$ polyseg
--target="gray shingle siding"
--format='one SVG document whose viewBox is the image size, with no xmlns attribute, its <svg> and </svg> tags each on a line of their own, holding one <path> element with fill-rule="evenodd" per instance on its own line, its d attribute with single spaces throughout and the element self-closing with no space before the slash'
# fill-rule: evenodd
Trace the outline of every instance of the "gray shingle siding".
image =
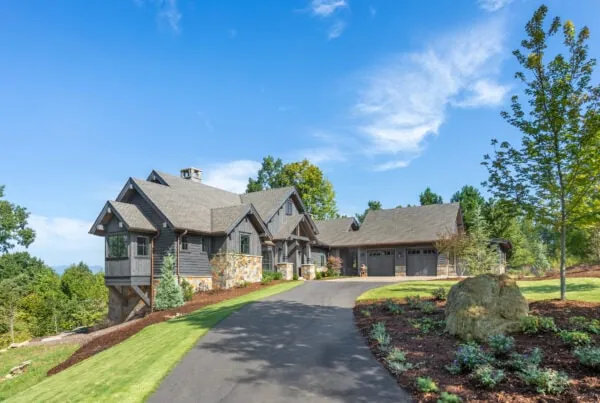
<svg viewBox="0 0 600 403">
<path fill-rule="evenodd" d="M 208 252 L 202 250 L 203 237 L 198 235 L 187 235 L 188 245 L 188 251 L 180 250 L 179 254 L 180 274 L 199 276 L 211 276 L 211 271 L 209 261 Z"/>
<path fill-rule="evenodd" d="M 299 212 L 296 205 L 293 201 L 293 198 L 290 196 L 277 211 L 269 222 L 268 224 L 268 228 L 271 234 L 277 234 L 281 228 L 282 224 L 286 221 L 286 217 L 291 217 L 286 214 L 286 208 L 287 200 L 292 200 L 292 216 L 298 216 Z"/>
<path fill-rule="evenodd" d="M 313 262 L 317 268 L 318 267 L 325 266 L 326 264 L 327 257 L 328 251 L 325 249 L 320 248 L 312 246 L 311 251 L 311 255 Z M 321 258 L 322 256 L 324 260 L 323 260 L 325 264 L 321 265 Z"/>
<path fill-rule="evenodd" d="M 226 247 L 226 251 L 232 253 L 240 253 L 240 234 L 245 233 L 250 235 L 250 254 L 252 255 L 261 256 L 261 245 L 260 238 L 258 233 L 252 224 L 249 217 L 244 217 L 229 235 L 226 240 L 227 245 Z"/>
</svg>

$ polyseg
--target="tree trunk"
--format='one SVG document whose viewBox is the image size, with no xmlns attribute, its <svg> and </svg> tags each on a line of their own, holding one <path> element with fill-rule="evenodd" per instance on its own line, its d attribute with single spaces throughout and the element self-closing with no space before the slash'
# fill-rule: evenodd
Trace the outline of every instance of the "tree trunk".
<svg viewBox="0 0 600 403">
<path fill-rule="evenodd" d="M 560 296 L 561 300 L 566 300 L 566 224 L 564 216 L 564 212 L 561 221 L 561 226 L 560 257 Z"/>
</svg>

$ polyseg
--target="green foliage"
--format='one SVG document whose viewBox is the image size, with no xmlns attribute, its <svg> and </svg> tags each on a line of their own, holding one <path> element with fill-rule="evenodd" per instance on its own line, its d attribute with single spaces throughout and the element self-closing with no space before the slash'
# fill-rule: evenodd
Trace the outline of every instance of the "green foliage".
<svg viewBox="0 0 600 403">
<path fill-rule="evenodd" d="M 500 382 L 505 379 L 504 371 L 495 368 L 489 364 L 486 364 L 476 367 L 473 373 L 473 377 L 479 384 L 485 388 L 493 388 Z"/>
<path fill-rule="evenodd" d="M 361 314 L 366 317 L 371 317 L 371 311 L 368 309 L 363 309 L 362 311 L 361 309 Z"/>
<path fill-rule="evenodd" d="M 600 347 L 579 347 L 574 350 L 573 355 L 579 360 L 580 364 L 600 371 Z"/>
<path fill-rule="evenodd" d="M 326 272 L 328 277 L 336 277 L 340 275 L 341 273 L 342 264 L 343 262 L 341 258 L 333 256 L 329 256 L 327 259 L 327 272 Z"/>
<path fill-rule="evenodd" d="M 184 299 L 181 287 L 179 285 L 173 271 L 175 264 L 175 259 L 172 254 L 170 254 L 164 257 L 161 271 L 162 275 L 161 280 L 158 286 L 155 301 L 155 309 L 160 310 L 164 310 L 176 308 L 184 304 Z"/>
<path fill-rule="evenodd" d="M 425 393 L 435 393 L 439 390 L 436 384 L 431 377 L 418 377 L 416 381 L 417 388 L 422 392 Z"/>
<path fill-rule="evenodd" d="M 192 284 L 188 282 L 185 278 L 182 278 L 180 285 L 183 293 L 184 301 L 191 301 L 193 297 L 194 293 L 194 288 Z"/>
<path fill-rule="evenodd" d="M 502 116 L 523 134 L 520 145 L 514 146 L 506 141 L 491 140 L 495 149 L 493 158 L 486 154 L 483 164 L 488 168 L 489 178 L 485 184 L 493 196 L 513 205 L 515 210 L 525 213 L 539 223 L 547 226 L 555 234 L 560 234 L 561 299 L 566 298 L 566 282 L 565 275 L 567 252 L 567 227 L 576 224 L 584 224 L 597 220 L 600 179 L 600 143 L 597 136 L 600 125 L 598 106 L 600 99 L 600 86 L 591 82 L 595 60 L 589 59 L 587 42 L 590 30 L 584 26 L 577 34 L 572 22 L 568 21 L 562 26 L 562 47 L 551 45 L 550 49 L 557 51 L 550 61 L 549 43 L 561 30 L 560 18 L 554 18 L 547 29 L 544 24 L 549 9 L 542 4 L 536 11 L 526 26 L 527 38 L 521 42 L 522 49 L 513 52 L 524 71 L 517 72 L 516 76 L 525 85 L 526 105 L 516 95 L 512 97 L 511 113 L 503 112 Z"/>
<path fill-rule="evenodd" d="M 370 335 L 372 339 L 374 339 L 378 344 L 380 349 L 384 350 L 388 348 L 391 341 L 390 337 L 383 322 L 376 322 L 372 327 Z"/>
<path fill-rule="evenodd" d="M 579 331 L 573 331 L 562 330 L 558 334 L 561 339 L 568 345 L 572 347 L 586 346 L 591 344 L 592 340 L 589 334 Z"/>
<path fill-rule="evenodd" d="M 466 229 L 468 232 L 473 224 L 473 215 L 475 210 L 479 208 L 480 209 L 484 206 L 485 200 L 478 189 L 473 186 L 465 185 L 450 198 L 452 203 L 459 202 L 463 215 L 463 221 Z"/>
<path fill-rule="evenodd" d="M 8 329 L 9 343 L 15 343 L 15 328 L 19 313 L 19 303 L 21 299 L 27 292 L 26 283 L 26 278 L 23 274 L 16 277 L 0 280 L 0 317 L 7 325 Z"/>
<path fill-rule="evenodd" d="M 318 271 L 315 275 L 316 280 L 320 280 L 326 277 L 323 274 L 323 272 Z"/>
<path fill-rule="evenodd" d="M 431 292 L 431 293 L 434 298 L 439 301 L 441 301 L 446 300 L 447 296 L 447 292 L 446 288 L 442 287 L 440 287 L 435 289 Z"/>
<path fill-rule="evenodd" d="M 520 318 L 520 329 L 522 333 L 529 334 L 536 334 L 541 332 L 550 331 L 556 331 L 557 329 L 553 317 L 543 317 L 532 315 L 529 316 L 524 316 Z"/>
<path fill-rule="evenodd" d="M 569 323 L 574 329 L 588 332 L 594 334 L 600 334 L 600 321 L 596 319 L 588 319 L 584 317 L 579 316 L 569 318 Z"/>
<path fill-rule="evenodd" d="M 519 354 L 514 352 L 510 355 L 509 359 L 506 363 L 506 366 L 510 369 L 517 371 L 522 371 L 528 367 L 532 366 L 536 366 L 540 365 L 543 359 L 543 353 L 541 349 L 536 347 L 528 354 Z"/>
<path fill-rule="evenodd" d="M 420 305 L 419 310 L 424 314 L 425 314 L 429 315 L 434 313 L 438 310 L 435 304 L 429 301 L 423 301 Z"/>
<path fill-rule="evenodd" d="M 304 204 L 308 210 L 316 220 L 320 220 L 337 217 L 337 208 L 333 186 L 330 181 L 326 179 L 321 169 L 307 160 L 283 164 L 280 158 L 276 159 L 271 156 L 263 157 L 263 162 L 261 167 L 258 172 L 256 180 L 250 178 L 247 187 L 247 192 L 253 192 L 267 189 L 294 186 L 298 192 Z"/>
<path fill-rule="evenodd" d="M 394 347 L 388 353 L 385 359 L 389 369 L 395 374 L 399 374 L 411 369 L 414 367 L 411 363 L 407 362 L 405 353 L 401 350 Z"/>
<path fill-rule="evenodd" d="M 497 357 L 505 356 L 508 354 L 514 349 L 515 341 L 513 337 L 500 334 L 498 335 L 490 336 L 488 342 L 489 346 L 493 353 Z"/>
<path fill-rule="evenodd" d="M 299 279 L 297 274 L 293 274 L 293 281 L 298 281 L 298 279 Z"/>
<path fill-rule="evenodd" d="M 406 299 L 407 304 L 409 307 L 409 309 L 419 309 L 421 304 L 421 299 L 419 295 L 414 295 L 416 296 L 407 296 Z"/>
<path fill-rule="evenodd" d="M 263 271 L 262 277 L 261 284 L 265 285 L 273 281 L 280 280 L 283 278 L 283 274 L 281 272 L 277 272 Z"/>
<path fill-rule="evenodd" d="M 424 334 L 427 334 L 434 331 L 440 331 L 440 332 L 444 329 L 445 325 L 445 320 L 437 320 L 432 318 L 426 317 L 421 317 L 423 318 L 409 319 L 408 321 L 411 326 L 419 331 Z"/>
<path fill-rule="evenodd" d="M 488 225 L 483 216 L 479 206 L 475 206 L 472 212 L 472 221 L 470 230 L 460 256 L 463 267 L 469 275 L 474 275 L 492 272 L 498 263 L 498 253 L 494 248 L 490 247 L 490 233 Z"/>
<path fill-rule="evenodd" d="M 521 371 L 520 376 L 527 385 L 534 386 L 537 392 L 543 394 L 558 395 L 565 391 L 569 386 L 569 380 L 566 374 L 550 369 L 542 369 L 536 366 L 530 366 Z"/>
<path fill-rule="evenodd" d="M 458 396 L 457 395 L 446 392 L 442 392 L 439 399 L 438 398 L 437 403 L 462 403 L 462 399 Z"/>
<path fill-rule="evenodd" d="M 240 288 L 247 288 L 250 283 L 247 281 L 243 281 L 239 283 L 237 287 Z"/>
<path fill-rule="evenodd" d="M 399 315 L 404 313 L 403 308 L 402 310 L 401 306 L 396 303 L 391 299 L 387 299 L 385 303 L 386 307 L 387 310 L 393 315 Z"/>
<path fill-rule="evenodd" d="M 364 213 L 355 215 L 358 222 L 361 223 L 363 222 L 366 216 L 369 211 L 375 211 L 380 210 L 382 209 L 382 205 L 380 201 L 370 200 L 368 202 L 368 206 Z"/>
<path fill-rule="evenodd" d="M 27 247 L 35 240 L 35 233 L 28 225 L 28 221 L 29 214 L 25 208 L 14 204 L 6 200 L 3 200 L 4 194 L 4 186 L 0 185 L 0 255 L 7 253 L 17 245 Z"/>
<path fill-rule="evenodd" d="M 443 200 L 441 196 L 433 192 L 430 188 L 431 187 L 427 187 L 419 196 L 419 198 L 421 206 L 427 205 L 438 204 L 442 204 Z"/>
<path fill-rule="evenodd" d="M 473 343 L 469 343 L 465 344 L 461 344 L 455 353 L 455 358 L 452 364 L 447 368 L 450 372 L 460 370 L 460 372 L 467 373 L 473 371 L 476 367 L 492 363 L 494 360 L 492 356 L 484 352 L 479 344 Z"/>
</svg>

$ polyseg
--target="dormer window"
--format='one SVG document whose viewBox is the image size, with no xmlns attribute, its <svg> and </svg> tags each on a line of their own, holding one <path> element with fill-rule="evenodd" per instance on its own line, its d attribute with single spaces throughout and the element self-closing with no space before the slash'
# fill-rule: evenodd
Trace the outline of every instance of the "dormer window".
<svg viewBox="0 0 600 403">
<path fill-rule="evenodd" d="M 289 200 L 286 203 L 286 208 L 285 206 L 286 214 L 287 215 L 292 215 L 293 211 L 292 202 L 293 201 Z"/>
</svg>

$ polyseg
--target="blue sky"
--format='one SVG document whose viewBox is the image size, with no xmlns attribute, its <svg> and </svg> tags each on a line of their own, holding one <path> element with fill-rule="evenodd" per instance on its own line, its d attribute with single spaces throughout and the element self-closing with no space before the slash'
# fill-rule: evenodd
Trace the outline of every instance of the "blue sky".
<svg viewBox="0 0 600 403">
<path fill-rule="evenodd" d="M 54 266 L 80 260 L 93 264 L 103 264 L 103 241 L 86 233 L 106 199 L 113 199 L 129 176 L 144 177 L 154 168 L 174 173 L 184 166 L 202 167 L 206 183 L 241 192 L 263 156 L 271 154 L 289 161 L 306 157 L 321 166 L 335 187 L 340 212 L 350 214 L 364 210 L 369 199 L 381 200 L 385 207 L 417 202 L 419 193 L 429 185 L 446 200 L 465 183 L 477 185 L 487 177 L 484 168 L 479 165 L 492 137 L 515 139 L 519 135 L 498 116 L 511 94 L 521 90 L 513 75 L 517 67 L 510 52 L 524 36 L 523 26 L 541 2 L 522 0 L 406 1 L 378 0 L 213 1 L 203 0 L 168 0 L 54 1 L 0 1 L 0 184 L 6 185 L 6 198 L 28 208 L 38 237 L 30 251 Z M 551 14 L 591 27 L 590 54 L 600 55 L 600 16 L 598 0 L 547 1 Z"/>
</svg>

